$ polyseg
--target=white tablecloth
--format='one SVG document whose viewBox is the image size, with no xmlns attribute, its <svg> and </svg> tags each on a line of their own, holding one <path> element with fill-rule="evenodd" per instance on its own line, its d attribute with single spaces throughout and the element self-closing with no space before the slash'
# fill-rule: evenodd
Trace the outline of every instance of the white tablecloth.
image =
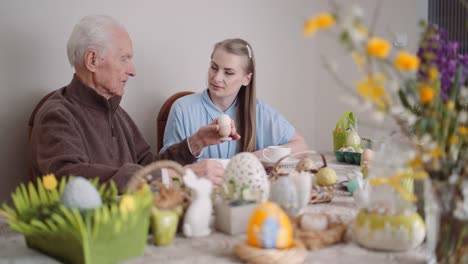
<svg viewBox="0 0 468 264">
<path fill-rule="evenodd" d="M 177 237 L 172 246 L 162 247 L 157 247 L 148 243 L 144 256 L 126 261 L 126 263 L 240 263 L 232 251 L 235 244 L 244 240 L 246 235 L 230 236 L 215 232 L 211 235 L 203 238 L 191 239 Z M 305 263 L 391 263 L 403 264 L 408 263 L 425 263 L 426 255 L 424 245 L 407 252 L 391 252 L 373 251 L 360 247 L 350 239 L 345 243 L 337 244 L 321 250 L 308 252 Z M 4 218 L 0 218 L 0 263 L 60 263 L 53 259 L 34 250 L 27 248 L 22 236 L 13 232 L 7 228 Z M 331 203 L 311 205 L 306 209 L 310 212 L 326 212 L 331 215 L 339 217 L 344 220 L 352 220 L 357 211 L 353 198 L 345 193 L 337 193 Z M 345 180 L 354 171 L 358 170 L 359 166 L 338 163 L 330 156 L 329 166 L 336 170 L 340 181 Z"/>
</svg>

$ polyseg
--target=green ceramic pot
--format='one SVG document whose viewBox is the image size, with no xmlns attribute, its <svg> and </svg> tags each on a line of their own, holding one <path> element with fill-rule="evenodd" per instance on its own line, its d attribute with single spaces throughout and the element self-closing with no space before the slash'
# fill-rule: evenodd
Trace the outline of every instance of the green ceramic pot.
<svg viewBox="0 0 468 264">
<path fill-rule="evenodd" d="M 179 206 L 174 209 L 169 210 L 165 209 L 160 209 L 153 207 L 152 214 L 152 218 L 153 240 L 155 245 L 160 246 L 165 246 L 170 245 L 173 241 L 176 234 L 178 225 L 179 219 L 183 211 L 182 206 Z"/>
</svg>

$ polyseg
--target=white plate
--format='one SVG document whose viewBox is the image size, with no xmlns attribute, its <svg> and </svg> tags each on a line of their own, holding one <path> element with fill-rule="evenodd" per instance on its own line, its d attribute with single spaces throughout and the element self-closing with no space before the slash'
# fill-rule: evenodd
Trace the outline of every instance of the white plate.
<svg viewBox="0 0 468 264">
<path fill-rule="evenodd" d="M 292 166 L 298 164 L 296 163 L 300 161 L 300 159 L 294 158 L 292 157 L 288 157 L 286 158 L 280 162 L 279 166 Z M 262 157 L 258 159 L 260 160 L 262 164 L 267 165 L 273 165 L 277 162 L 267 160 L 264 158 Z"/>
</svg>

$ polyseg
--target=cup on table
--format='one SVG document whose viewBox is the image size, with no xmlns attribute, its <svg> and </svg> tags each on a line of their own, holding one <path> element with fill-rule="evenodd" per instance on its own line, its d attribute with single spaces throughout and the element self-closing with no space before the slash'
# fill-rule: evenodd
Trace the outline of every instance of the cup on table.
<svg viewBox="0 0 468 264">
<path fill-rule="evenodd" d="M 291 154 L 291 148 L 282 146 L 270 146 L 262 150 L 262 155 L 266 161 L 275 162 L 277 161 L 281 158 L 290 154 Z"/>
</svg>

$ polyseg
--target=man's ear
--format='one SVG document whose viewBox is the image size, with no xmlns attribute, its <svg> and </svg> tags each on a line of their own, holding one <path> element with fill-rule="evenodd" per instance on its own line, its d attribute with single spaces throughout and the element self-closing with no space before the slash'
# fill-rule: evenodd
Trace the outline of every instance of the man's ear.
<svg viewBox="0 0 468 264">
<path fill-rule="evenodd" d="M 92 49 L 89 49 L 85 52 L 84 57 L 84 63 L 86 68 L 91 72 L 95 72 L 98 60 L 98 56 L 96 51 Z"/>
<path fill-rule="evenodd" d="M 249 73 L 245 78 L 244 82 L 243 83 L 244 87 L 245 86 L 249 85 L 250 82 L 252 77 L 252 73 Z"/>
</svg>

